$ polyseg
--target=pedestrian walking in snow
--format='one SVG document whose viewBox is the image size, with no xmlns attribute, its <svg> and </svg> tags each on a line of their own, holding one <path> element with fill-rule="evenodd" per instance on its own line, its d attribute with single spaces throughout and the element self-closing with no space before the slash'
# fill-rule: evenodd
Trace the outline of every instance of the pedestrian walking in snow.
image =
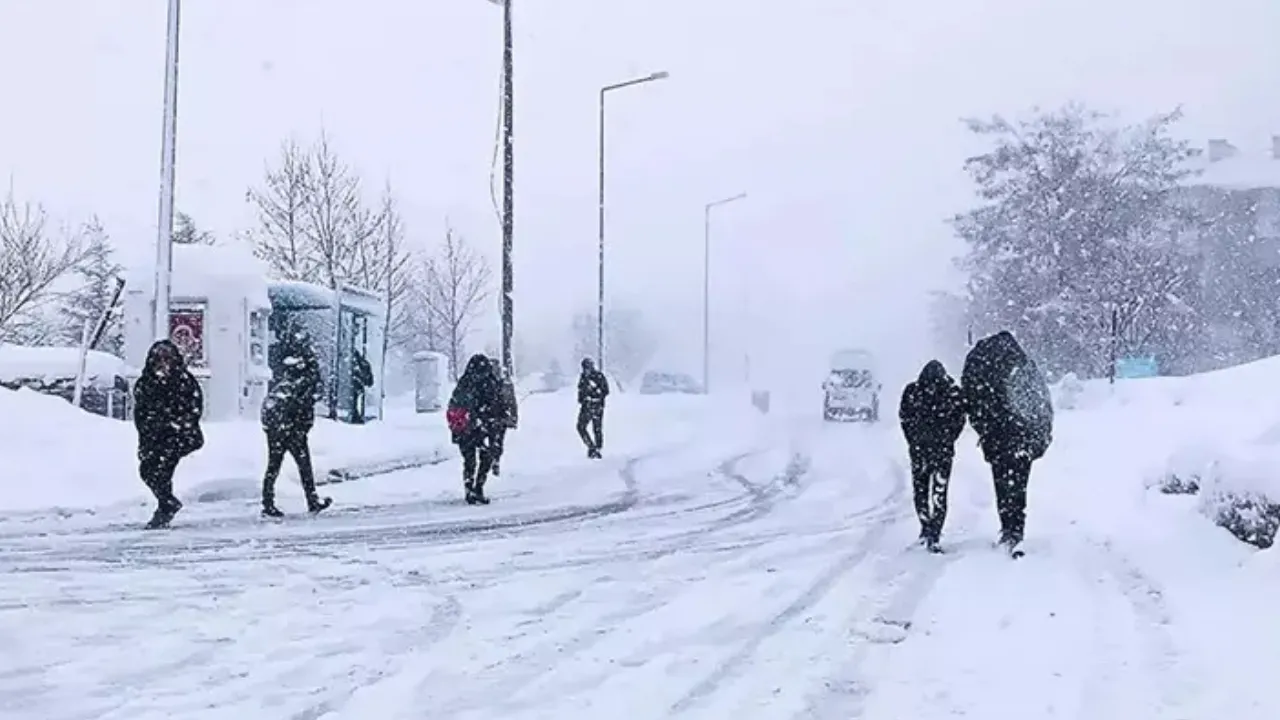
<svg viewBox="0 0 1280 720">
<path fill-rule="evenodd" d="M 493 440 L 495 432 L 502 424 L 503 420 L 500 383 L 489 359 L 483 355 L 477 354 L 470 359 L 463 374 L 458 380 L 445 415 L 454 441 L 462 453 L 465 498 L 468 504 L 488 504 L 489 500 L 484 493 L 484 486 L 493 463 Z"/>
<path fill-rule="evenodd" d="M 960 389 L 939 361 L 933 360 L 924 366 L 917 380 L 908 384 L 903 392 L 899 408 L 899 417 L 903 433 L 908 444 L 913 484 L 914 505 L 921 524 L 920 541 L 932 552 L 940 552 L 939 542 L 947 511 L 947 498 L 956 442 L 965 425 L 965 411 Z"/>
<path fill-rule="evenodd" d="M 505 448 L 505 437 L 508 431 L 518 428 L 518 405 L 513 380 L 495 359 L 490 358 L 490 363 L 494 371 L 495 377 L 499 384 L 500 412 L 500 417 L 493 429 L 491 435 L 491 449 L 493 458 L 491 469 L 492 476 L 500 476 L 500 464 Z"/>
<path fill-rule="evenodd" d="M 138 433 L 139 476 L 157 499 L 157 508 L 146 527 L 152 529 L 166 527 L 183 506 L 173 493 L 173 478 L 180 460 L 200 449 L 205 444 L 200 424 L 203 407 L 203 396 L 199 383 L 188 369 L 184 358 L 176 345 L 168 340 L 159 340 L 149 350 L 142 373 L 134 387 L 134 423 Z"/>
<path fill-rule="evenodd" d="M 586 446 L 588 458 L 601 458 L 603 447 L 603 420 L 606 400 L 610 390 L 608 381 L 604 373 L 598 370 L 591 358 L 584 358 L 581 364 L 582 370 L 578 384 L 578 394 L 579 412 L 577 422 L 577 432 Z M 592 433 L 588 433 L 589 426 Z"/>
<path fill-rule="evenodd" d="M 366 390 L 373 386 L 375 380 L 372 368 L 364 353 L 356 349 L 352 358 L 352 372 L 351 383 L 353 396 L 352 401 L 351 424 L 364 424 L 366 408 Z"/>
<path fill-rule="evenodd" d="M 978 341 L 967 355 L 962 375 L 962 392 L 969 421 L 979 436 L 984 457 L 992 469 L 1001 528 L 1000 542 L 1015 558 L 1023 555 L 1020 546 L 1024 538 L 1028 483 L 1032 464 L 1044 455 L 1052 441 L 1053 407 L 1047 383 L 1042 373 L 1009 332 L 1004 331 Z"/>
<path fill-rule="evenodd" d="M 291 455 L 297 467 L 309 511 L 314 514 L 322 511 L 332 504 L 331 497 L 320 498 L 317 493 L 308 437 L 315 420 L 315 403 L 322 384 L 319 363 L 308 335 L 297 328 L 283 334 L 274 350 L 271 364 L 272 376 L 261 411 L 261 423 L 266 436 L 268 456 L 262 487 L 262 515 L 277 518 L 284 516 L 275 503 L 275 485 L 286 454 Z"/>
</svg>

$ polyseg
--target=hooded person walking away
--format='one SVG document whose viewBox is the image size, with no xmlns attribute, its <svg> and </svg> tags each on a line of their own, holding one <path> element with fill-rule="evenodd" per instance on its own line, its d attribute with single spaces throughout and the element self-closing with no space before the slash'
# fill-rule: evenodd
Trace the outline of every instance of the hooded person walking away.
<svg viewBox="0 0 1280 720">
<path fill-rule="evenodd" d="M 491 438 L 491 451 L 492 457 L 491 472 L 495 477 L 500 475 L 500 464 L 505 448 L 505 437 L 508 431 L 518 428 L 518 404 L 513 380 L 497 361 L 490 357 L 490 363 L 499 386 L 500 407 L 499 412 L 499 420 L 492 429 Z"/>
<path fill-rule="evenodd" d="M 578 384 L 578 395 L 579 411 L 576 428 L 579 435 L 586 446 L 588 458 L 598 459 L 602 457 L 603 441 L 603 419 L 606 400 L 610 391 L 608 381 L 604 373 L 597 369 L 591 358 L 584 358 L 581 364 L 582 370 Z M 593 433 L 588 434 L 588 425 Z"/>
<path fill-rule="evenodd" d="M 932 360 L 924 366 L 917 380 L 908 384 L 904 390 L 899 407 L 899 419 L 909 450 L 915 508 L 921 524 L 920 541 L 932 552 L 941 552 L 939 542 L 947 511 L 947 493 L 955 453 L 954 445 L 964 428 L 965 411 L 960 388 L 948 374 L 940 361 Z"/>
<path fill-rule="evenodd" d="M 1032 464 L 1043 456 L 1051 444 L 1054 414 L 1047 381 L 1010 332 L 1003 331 L 977 342 L 967 355 L 962 375 L 962 392 L 969 421 L 979 436 L 984 457 L 992 469 L 1001 528 L 1000 543 L 1015 557 L 1022 557 L 1021 544 L 1024 538 L 1028 482 Z"/>
<path fill-rule="evenodd" d="M 297 467 L 309 511 L 314 514 L 322 511 L 332 504 L 331 497 L 318 498 L 308 438 L 315 421 L 315 403 L 322 383 L 319 364 L 309 337 L 304 331 L 293 329 L 284 333 L 277 347 L 272 364 L 272 376 L 261 411 L 261 423 L 267 439 L 268 458 L 262 486 L 262 513 L 264 517 L 280 518 L 284 513 L 275 505 L 275 486 L 285 455 L 291 455 Z"/>
<path fill-rule="evenodd" d="M 446 417 L 453 439 L 462 453 L 465 499 L 468 504 L 488 504 L 489 500 L 484 493 L 484 486 L 493 462 L 493 436 L 502 423 L 502 405 L 500 384 L 490 361 L 486 356 L 478 354 L 471 357 L 462 376 L 458 380 L 448 406 Z"/>
<path fill-rule="evenodd" d="M 170 340 L 159 340 L 149 349 L 142 373 L 135 385 L 133 417 L 138 434 L 139 475 L 156 498 L 158 505 L 146 529 L 166 528 L 183 506 L 173 493 L 173 477 L 180 460 L 200 449 L 204 443 L 200 422 L 203 409 L 203 396 L 199 383 L 189 370 L 179 348 Z"/>
</svg>

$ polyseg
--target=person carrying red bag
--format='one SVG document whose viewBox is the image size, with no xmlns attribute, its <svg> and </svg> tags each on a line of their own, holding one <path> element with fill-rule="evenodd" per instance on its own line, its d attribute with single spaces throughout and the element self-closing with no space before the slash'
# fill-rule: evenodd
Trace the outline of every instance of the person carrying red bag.
<svg viewBox="0 0 1280 720">
<path fill-rule="evenodd" d="M 468 504 L 488 504 L 489 500 L 484 493 L 484 486 L 494 461 L 494 434 L 500 430 L 503 419 L 503 409 L 500 384 L 488 358 L 480 353 L 471 357 L 463 374 L 458 380 L 446 411 L 446 420 L 452 435 L 452 439 L 462 453 L 465 499 Z"/>
</svg>

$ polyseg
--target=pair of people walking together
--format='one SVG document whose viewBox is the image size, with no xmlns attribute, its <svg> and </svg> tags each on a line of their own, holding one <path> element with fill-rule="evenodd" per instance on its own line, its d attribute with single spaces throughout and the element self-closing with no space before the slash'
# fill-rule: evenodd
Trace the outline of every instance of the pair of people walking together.
<svg viewBox="0 0 1280 720">
<path fill-rule="evenodd" d="M 1027 489 L 1032 463 L 1044 456 L 1052 440 L 1053 408 L 1045 377 L 1007 330 L 977 342 L 967 355 L 959 386 L 936 359 L 925 366 L 918 379 L 905 387 L 898 415 L 909 447 L 915 507 L 921 523 L 921 542 L 933 552 L 940 552 L 939 540 L 946 515 L 947 494 L 954 456 L 954 446 L 967 420 L 978 435 L 984 458 L 992 470 L 1001 529 L 999 543 L 1015 557 L 1021 557 L 1025 526 Z"/>
</svg>

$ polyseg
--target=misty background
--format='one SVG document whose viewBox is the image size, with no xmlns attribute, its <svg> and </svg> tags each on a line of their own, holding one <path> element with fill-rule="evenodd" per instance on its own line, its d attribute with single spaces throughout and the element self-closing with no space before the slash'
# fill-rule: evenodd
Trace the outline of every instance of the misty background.
<svg viewBox="0 0 1280 720">
<path fill-rule="evenodd" d="M 983 149 L 958 120 L 964 116 L 1019 113 L 1076 99 L 1133 120 L 1182 105 L 1187 115 L 1177 129 L 1190 138 L 1227 137 L 1243 147 L 1264 147 L 1280 128 L 1279 5 L 1266 0 L 859 2 L 844 0 L 516 0 L 516 324 L 519 335 L 565 344 L 573 314 L 595 307 L 597 102 L 599 87 L 664 69 L 671 79 L 611 94 L 608 103 L 608 299 L 642 310 L 662 342 L 655 364 L 697 375 L 700 371 L 703 204 L 745 191 L 749 199 L 715 211 L 712 255 L 713 382 L 738 378 L 747 352 L 761 377 L 817 379 L 831 349 L 866 345 L 885 358 L 889 378 L 911 373 L 934 352 L 928 319 L 929 291 L 960 286 L 950 260 L 963 250 L 946 218 L 974 203 L 963 160 Z M 308 143 L 322 131 L 373 192 L 393 182 L 410 244 L 431 249 L 443 240 L 446 221 L 497 264 L 501 230 L 490 198 L 501 58 L 501 9 L 483 0 L 187 0 L 183 3 L 176 206 L 219 237 L 253 227 L 253 211 L 244 196 L 290 136 Z M 156 233 L 166 1 L 157 0 L 0 0 L 0 66 L 8 68 L 0 130 L 0 164 L 19 198 L 44 203 L 53 218 L 74 224 L 96 214 L 127 264 L 150 262 Z M 476 350 L 497 337 L 497 296 L 476 334 Z"/>
</svg>

